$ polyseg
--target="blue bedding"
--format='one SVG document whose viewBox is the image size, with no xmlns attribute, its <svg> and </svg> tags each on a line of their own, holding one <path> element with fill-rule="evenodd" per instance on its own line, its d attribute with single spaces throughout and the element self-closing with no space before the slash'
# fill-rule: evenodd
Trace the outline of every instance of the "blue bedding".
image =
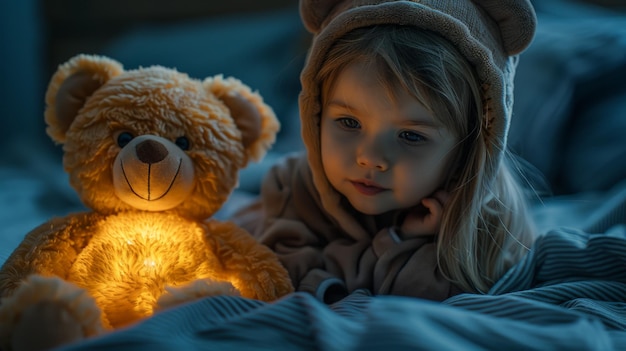
<svg viewBox="0 0 626 351">
<path fill-rule="evenodd" d="M 417 349 L 454 350 L 626 350 L 626 226 L 619 225 L 602 234 L 590 234 L 571 229 L 550 231 L 538 241 L 531 253 L 485 295 L 464 294 L 453 297 L 440 304 L 420 299 L 385 296 L 374 296 L 363 290 L 357 291 L 340 302 L 327 306 L 305 293 L 295 293 L 273 303 L 233 297 L 218 297 L 208 298 L 157 314 L 151 319 L 127 329 L 63 349 L 68 351 L 109 349 L 122 350 L 183 350 L 200 349 L 233 350 L 397 350 Z"/>
</svg>

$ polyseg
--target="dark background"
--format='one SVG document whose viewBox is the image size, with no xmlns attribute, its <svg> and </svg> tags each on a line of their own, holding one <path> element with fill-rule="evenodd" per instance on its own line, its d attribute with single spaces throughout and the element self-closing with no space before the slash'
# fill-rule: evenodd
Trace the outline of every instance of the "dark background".
<svg viewBox="0 0 626 351">
<path fill-rule="evenodd" d="M 119 61 L 128 69 L 157 64 L 177 69 L 199 79 L 217 74 L 235 76 L 259 92 L 274 109 L 283 124 L 277 142 L 263 162 L 251 165 L 241 173 L 241 186 L 236 193 L 256 195 L 263 174 L 272 163 L 287 152 L 301 149 L 297 97 L 300 88 L 299 75 L 310 39 L 300 22 L 296 0 L 176 0 L 113 0 L 99 1 L 77 0 L 1 0 L 0 5 L 0 241 L 0 262 L 30 229 L 56 215 L 64 215 L 82 207 L 62 168 L 61 149 L 47 137 L 43 118 L 45 89 L 57 67 L 78 53 L 107 55 Z M 530 176 L 543 196 L 607 192 L 626 178 L 626 8 L 626 0 L 535 0 L 538 19 L 536 39 L 521 56 L 515 83 L 514 115 L 509 136 L 510 149 L 527 162 Z"/>
<path fill-rule="evenodd" d="M 301 64 L 298 37 L 300 30 L 297 15 L 297 3 L 292 0 L 264 0 L 260 1 L 240 0 L 219 1 L 191 0 L 168 1 L 162 0 L 109 0 L 103 1 L 75 0 L 11 1 L 0 1 L 0 117 L 4 126 L 0 129 L 1 145 L 43 144 L 42 152 L 54 150 L 44 131 L 43 113 L 45 92 L 48 81 L 58 66 L 78 53 L 110 55 L 128 68 L 157 64 L 174 67 L 197 78 L 222 73 L 238 77 L 263 93 L 278 95 L 275 84 L 286 84 L 297 84 L 297 70 Z M 282 50 L 284 63 L 294 65 L 291 71 L 274 72 L 272 80 L 257 72 L 269 66 L 262 61 L 254 62 L 252 57 L 245 58 L 246 46 L 257 46 L 247 50 L 250 54 L 259 49 L 257 42 L 266 45 L 266 50 Z M 285 24 L 283 11 L 292 11 L 294 22 Z M 273 41 L 266 38 L 286 28 L 296 29 L 288 33 L 279 33 Z M 282 15 L 273 30 L 268 19 Z M 279 105 L 284 103 L 274 96 L 268 102 Z M 281 74 L 288 74 L 289 82 L 277 81 L 284 78 Z M 260 60 L 268 60 L 270 56 L 264 55 Z M 262 28 L 253 27 L 255 20 Z M 277 27 L 282 20 L 283 28 Z"/>
</svg>

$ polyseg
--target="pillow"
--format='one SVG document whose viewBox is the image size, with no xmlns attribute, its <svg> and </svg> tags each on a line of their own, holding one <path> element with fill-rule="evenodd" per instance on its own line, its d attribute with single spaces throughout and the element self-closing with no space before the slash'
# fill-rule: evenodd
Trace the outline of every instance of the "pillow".
<svg viewBox="0 0 626 351">
<path fill-rule="evenodd" d="M 537 34 L 531 46 L 521 56 L 515 80 L 515 101 L 509 139 L 509 144 L 512 151 L 531 163 L 540 171 L 551 186 L 553 194 L 564 194 L 595 190 L 606 190 L 622 179 L 626 179 L 626 139 L 620 135 L 626 130 L 626 28 L 626 15 L 611 15 L 564 18 L 538 14 Z"/>
<path fill-rule="evenodd" d="M 562 170 L 561 168 L 564 189 L 571 191 L 586 191 L 605 190 L 610 188 L 615 184 L 626 178 L 626 89 L 622 89 L 621 93 L 616 93 L 599 99 L 588 107 L 576 112 L 570 136 L 566 142 Z M 620 75 L 626 80 L 626 69 Z"/>
</svg>

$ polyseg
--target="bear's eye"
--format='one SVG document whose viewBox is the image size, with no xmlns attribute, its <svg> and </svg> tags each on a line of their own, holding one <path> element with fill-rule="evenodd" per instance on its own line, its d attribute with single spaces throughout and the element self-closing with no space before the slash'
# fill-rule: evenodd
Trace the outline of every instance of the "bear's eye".
<svg viewBox="0 0 626 351">
<path fill-rule="evenodd" d="M 182 137 L 178 137 L 175 141 L 175 144 L 183 150 L 188 150 L 190 146 L 189 140 L 184 136 L 180 136 Z"/>
<path fill-rule="evenodd" d="M 134 137 L 131 133 L 127 132 L 123 132 L 119 134 L 117 138 L 117 142 L 118 146 L 122 148 L 126 146 Z"/>
</svg>

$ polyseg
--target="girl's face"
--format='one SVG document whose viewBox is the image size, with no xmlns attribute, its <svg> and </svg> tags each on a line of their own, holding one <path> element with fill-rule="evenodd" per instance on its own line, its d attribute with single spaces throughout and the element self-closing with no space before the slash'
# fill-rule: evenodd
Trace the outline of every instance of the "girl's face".
<svg viewBox="0 0 626 351">
<path fill-rule="evenodd" d="M 365 214 L 376 215 L 392 210 L 409 208 L 418 204 L 441 186 L 446 178 L 447 160 L 453 156 L 453 149 L 460 140 L 441 125 L 426 108 L 406 92 L 398 91 L 392 100 L 388 90 L 372 71 L 372 66 L 357 62 L 349 65 L 340 73 L 330 91 L 324 94 L 321 122 L 321 157 L 325 173 L 332 186 L 346 197 L 355 209 Z"/>
</svg>

